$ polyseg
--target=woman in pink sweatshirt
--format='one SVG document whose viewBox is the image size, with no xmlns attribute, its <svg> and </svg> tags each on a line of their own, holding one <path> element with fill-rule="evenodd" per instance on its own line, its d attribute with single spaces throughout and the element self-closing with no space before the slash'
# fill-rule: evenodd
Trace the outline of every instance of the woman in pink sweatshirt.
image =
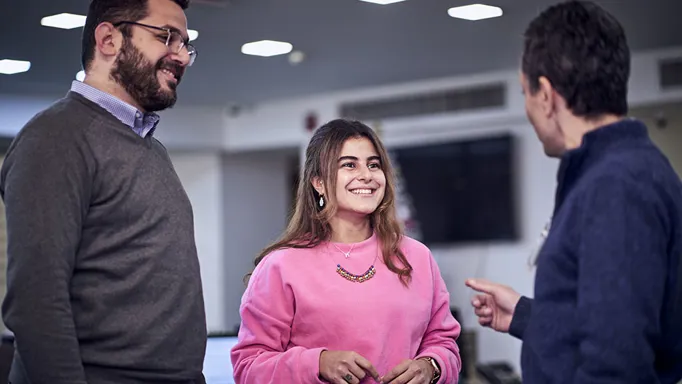
<svg viewBox="0 0 682 384">
<path fill-rule="evenodd" d="M 331 121 L 317 130 L 308 145 L 304 170 L 298 189 L 294 214 L 282 238 L 258 256 L 240 307 L 241 321 L 238 342 L 231 352 L 236 384 L 379 383 L 403 384 L 457 383 L 461 364 L 457 343 L 460 327 L 450 312 L 449 295 L 437 265 L 426 245 L 404 235 L 396 216 L 394 176 L 385 148 L 373 131 L 363 123 L 338 119 Z"/>
</svg>

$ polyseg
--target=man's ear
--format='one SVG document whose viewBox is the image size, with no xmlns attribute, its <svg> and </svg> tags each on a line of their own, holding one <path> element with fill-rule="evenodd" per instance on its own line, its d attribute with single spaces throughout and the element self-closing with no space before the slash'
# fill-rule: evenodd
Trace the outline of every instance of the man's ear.
<svg viewBox="0 0 682 384">
<path fill-rule="evenodd" d="M 542 75 L 539 79 L 539 85 L 538 89 L 539 97 L 539 102 L 541 109 L 543 113 L 546 117 L 551 117 L 552 114 L 554 114 L 558 95 L 552 85 L 548 78 Z"/>
<path fill-rule="evenodd" d="M 95 30 L 95 48 L 99 53 L 108 58 L 112 58 L 117 55 L 122 43 L 122 35 L 110 22 L 104 22 L 99 24 Z"/>
<path fill-rule="evenodd" d="M 322 181 L 319 177 L 313 177 L 311 183 L 314 189 L 321 195 L 325 195 L 325 189 L 324 185 Z"/>
</svg>

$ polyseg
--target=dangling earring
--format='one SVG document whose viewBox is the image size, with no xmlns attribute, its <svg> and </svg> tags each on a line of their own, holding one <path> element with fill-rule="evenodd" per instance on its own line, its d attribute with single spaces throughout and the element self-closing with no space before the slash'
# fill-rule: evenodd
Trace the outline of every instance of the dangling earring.
<svg viewBox="0 0 682 384">
<path fill-rule="evenodd" d="M 323 195 L 320 195 L 320 197 L 319 204 L 320 208 L 324 207 L 324 202 Z"/>
</svg>

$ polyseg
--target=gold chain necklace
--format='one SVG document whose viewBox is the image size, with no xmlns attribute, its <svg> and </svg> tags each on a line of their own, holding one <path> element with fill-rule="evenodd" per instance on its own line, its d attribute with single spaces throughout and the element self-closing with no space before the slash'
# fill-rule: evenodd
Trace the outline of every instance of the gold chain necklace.
<svg viewBox="0 0 682 384">
<path fill-rule="evenodd" d="M 349 258 L 352 251 L 355 245 L 356 244 L 352 244 L 350 250 L 347 252 L 345 252 L 339 248 L 336 244 L 332 243 L 336 249 L 340 251 L 340 252 L 344 254 L 345 258 Z"/>
</svg>

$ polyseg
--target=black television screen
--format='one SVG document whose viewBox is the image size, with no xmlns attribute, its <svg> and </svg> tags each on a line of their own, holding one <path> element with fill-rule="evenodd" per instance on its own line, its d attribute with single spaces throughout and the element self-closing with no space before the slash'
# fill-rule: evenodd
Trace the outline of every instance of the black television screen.
<svg viewBox="0 0 682 384">
<path fill-rule="evenodd" d="M 398 203 L 401 216 L 409 215 L 406 221 L 408 233 L 428 245 L 432 245 L 495 241 L 517 240 L 515 168 L 514 139 L 510 134 L 459 141 L 393 149 L 390 156 L 398 174 Z"/>
</svg>

